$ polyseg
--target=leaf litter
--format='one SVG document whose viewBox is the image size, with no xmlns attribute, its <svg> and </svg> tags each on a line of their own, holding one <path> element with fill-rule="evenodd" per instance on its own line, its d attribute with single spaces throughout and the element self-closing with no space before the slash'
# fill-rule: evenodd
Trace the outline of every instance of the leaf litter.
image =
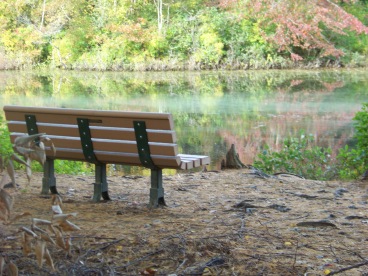
<svg viewBox="0 0 368 276">
<path fill-rule="evenodd" d="M 327 182 L 280 176 L 265 179 L 254 176 L 245 169 L 210 172 L 181 173 L 164 177 L 165 198 L 168 208 L 148 209 L 150 177 L 133 177 L 112 176 L 108 178 L 111 201 L 92 202 L 94 176 L 57 175 L 57 183 L 61 198 L 52 200 L 53 206 L 62 202 L 62 213 L 53 212 L 50 201 L 51 196 L 40 195 L 42 174 L 34 173 L 29 186 L 26 178 L 20 171 L 17 180 L 21 189 L 6 189 L 16 199 L 12 212 L 12 216 L 20 216 L 17 220 L 5 225 L 0 221 L 0 255 L 9 263 L 16 264 L 20 275 L 215 275 L 323 275 L 337 273 L 341 275 L 363 275 L 368 269 L 368 224 L 366 219 L 368 212 L 368 184 L 364 182 Z M 22 252 L 22 238 L 19 229 L 32 224 L 32 218 L 39 218 L 33 221 L 34 225 L 45 227 L 52 221 L 62 224 L 52 230 L 56 237 L 55 243 L 60 245 L 44 245 L 44 240 L 36 242 L 37 254 L 31 251 L 25 256 Z M 61 236 L 62 226 L 76 230 Z M 64 224 L 69 218 L 74 223 Z M 33 215 L 16 215 L 26 213 Z"/>
</svg>

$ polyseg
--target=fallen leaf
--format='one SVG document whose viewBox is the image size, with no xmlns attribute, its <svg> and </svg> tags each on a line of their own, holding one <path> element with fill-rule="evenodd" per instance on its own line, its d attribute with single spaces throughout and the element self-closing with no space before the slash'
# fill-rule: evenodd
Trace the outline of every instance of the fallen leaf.
<svg viewBox="0 0 368 276">
<path fill-rule="evenodd" d="M 38 162 L 42 165 L 44 165 L 45 161 L 46 161 L 46 157 L 45 150 L 37 146 L 35 146 L 34 149 L 34 151 L 29 154 L 30 159 Z"/>
<path fill-rule="evenodd" d="M 64 221 L 71 217 L 74 217 L 78 214 L 76 213 L 71 213 L 67 214 L 55 214 L 53 217 L 53 221 L 60 222 Z"/>
<path fill-rule="evenodd" d="M 8 276 L 18 276 L 18 269 L 16 265 L 11 261 L 10 262 L 7 267 Z"/>
<path fill-rule="evenodd" d="M 81 230 L 81 228 L 71 222 L 67 220 L 60 222 L 59 225 L 63 231 L 76 231 Z"/>
<path fill-rule="evenodd" d="M 35 252 L 37 260 L 38 266 L 41 268 L 43 264 L 43 262 L 46 246 L 46 242 L 42 240 L 38 240 L 35 247 Z"/>
<path fill-rule="evenodd" d="M 218 274 L 214 272 L 211 268 L 207 267 L 205 267 L 203 271 L 202 276 L 214 276 Z"/>
<path fill-rule="evenodd" d="M 13 160 L 26 166 L 29 166 L 26 161 L 25 161 L 18 156 L 17 154 L 13 153 L 10 158 Z"/>
<path fill-rule="evenodd" d="M 26 158 L 28 158 L 33 151 L 34 153 L 34 150 L 29 148 L 17 146 L 14 146 L 13 148 L 15 152 L 25 157 Z"/>
<path fill-rule="evenodd" d="M 42 219 L 34 218 L 32 218 L 32 224 L 35 225 L 51 225 L 51 221 Z"/>
<path fill-rule="evenodd" d="M 62 214 L 63 213 L 62 210 L 59 205 L 52 205 L 52 210 L 54 214 Z"/>
<path fill-rule="evenodd" d="M 13 198 L 6 190 L 2 189 L 0 191 L 0 201 L 4 202 L 5 204 L 5 206 L 9 212 L 11 211 L 14 203 L 14 199 Z"/>
<path fill-rule="evenodd" d="M 56 194 L 52 194 L 51 200 L 52 198 L 52 203 L 50 204 L 54 205 L 57 205 L 62 206 L 62 199 L 60 195 Z"/>
<path fill-rule="evenodd" d="M 71 237 L 70 236 L 66 239 L 65 244 L 65 249 L 69 255 L 71 255 L 71 251 L 72 247 Z"/>
<path fill-rule="evenodd" d="M 31 142 L 32 142 L 36 139 L 46 134 L 44 133 L 36 133 L 38 134 L 29 135 L 19 136 L 15 139 L 14 144 L 17 146 L 29 147 Z"/>
<path fill-rule="evenodd" d="M 33 215 L 29 212 L 25 212 L 19 215 L 17 215 L 13 218 L 11 220 L 9 223 L 9 224 L 14 222 L 26 216 L 30 216 Z"/>
<path fill-rule="evenodd" d="M 32 251 L 32 245 L 31 243 L 33 239 L 34 238 L 30 236 L 24 232 L 22 232 L 22 249 L 24 256 L 28 256 Z"/>
<path fill-rule="evenodd" d="M 10 176 L 12 184 L 14 188 L 16 187 L 15 176 L 14 164 L 13 163 L 11 159 L 9 159 L 9 161 L 7 165 L 7 171 L 9 176 Z"/>
<path fill-rule="evenodd" d="M 7 174 L 3 174 L 1 178 L 0 185 L 0 189 L 3 189 L 6 184 L 7 184 L 7 180 L 8 176 Z M 2 166 L 0 166 L 1 171 L 2 173 Z M 2 159 L 1 155 L 0 157 L 0 161 Z"/>
<path fill-rule="evenodd" d="M 40 235 L 41 239 L 47 242 L 49 242 L 53 244 L 54 245 L 56 245 L 56 243 L 46 231 L 45 233 L 41 233 Z"/>
<path fill-rule="evenodd" d="M 50 254 L 49 250 L 46 247 L 45 251 L 44 256 L 47 266 L 48 265 L 51 267 L 52 271 L 55 271 L 55 269 L 53 261 Z"/>
<path fill-rule="evenodd" d="M 32 231 L 32 230 L 28 228 L 23 226 L 24 227 L 20 227 L 20 230 L 24 231 L 24 232 L 34 238 L 37 237 L 37 234 Z"/>
<path fill-rule="evenodd" d="M 63 235 L 61 231 L 56 227 L 52 227 L 54 231 L 56 238 L 56 244 L 61 248 L 65 250 L 66 248 L 66 244 L 65 244 Z"/>
<path fill-rule="evenodd" d="M 3 256 L 0 256 L 0 276 L 3 275 L 4 270 L 5 266 L 5 260 Z"/>
<path fill-rule="evenodd" d="M 157 271 L 157 269 L 153 268 L 146 268 L 145 270 L 140 272 L 142 276 L 143 275 L 155 275 Z"/>
<path fill-rule="evenodd" d="M 28 180 L 28 184 L 30 184 L 31 179 L 32 175 L 31 164 L 32 160 L 29 158 L 27 158 L 26 163 L 27 163 L 26 170 L 26 175 Z"/>
</svg>

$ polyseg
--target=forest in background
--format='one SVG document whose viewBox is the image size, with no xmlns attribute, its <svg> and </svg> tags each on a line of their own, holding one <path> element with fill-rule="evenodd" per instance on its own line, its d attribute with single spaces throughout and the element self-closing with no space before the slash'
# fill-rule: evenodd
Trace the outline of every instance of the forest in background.
<svg viewBox="0 0 368 276">
<path fill-rule="evenodd" d="M 56 68 L 82 70 L 114 71 L 127 70 L 143 71 L 154 70 L 250 69 L 272 69 L 336 67 L 353 67 L 366 66 L 368 59 L 368 0 L 362 0 L 251 0 L 221 0 L 217 1 L 203 0 L 19 0 L 2 0 L 0 4 L 0 69 Z"/>
</svg>

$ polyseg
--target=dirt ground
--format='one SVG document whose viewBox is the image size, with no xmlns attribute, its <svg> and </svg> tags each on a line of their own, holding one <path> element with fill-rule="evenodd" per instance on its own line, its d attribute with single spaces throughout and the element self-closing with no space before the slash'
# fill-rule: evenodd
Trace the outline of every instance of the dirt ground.
<svg viewBox="0 0 368 276">
<path fill-rule="evenodd" d="M 32 214 L 7 225 L 0 222 L 0 254 L 17 265 L 20 275 L 310 275 L 368 275 L 368 182 L 329 182 L 305 180 L 292 176 L 261 178 L 248 169 L 205 172 L 183 173 L 164 177 L 165 199 L 168 206 L 164 208 L 148 209 L 150 177 L 133 176 L 113 176 L 108 178 L 111 201 L 96 203 L 91 202 L 94 176 L 57 175 L 57 187 L 63 199 L 62 213 L 77 213 L 70 221 L 82 230 L 65 233 L 64 238 L 70 237 L 72 245 L 69 253 L 50 242 L 46 245 L 54 262 L 55 272 L 46 264 L 39 268 L 35 254 L 23 255 L 19 228 L 23 226 L 31 228 L 32 218 L 52 220 L 51 197 L 41 195 L 41 174 L 34 174 L 30 185 L 27 185 L 25 176 L 18 172 L 19 186 L 18 190 L 8 189 L 15 199 L 12 216 L 28 211 Z"/>
</svg>

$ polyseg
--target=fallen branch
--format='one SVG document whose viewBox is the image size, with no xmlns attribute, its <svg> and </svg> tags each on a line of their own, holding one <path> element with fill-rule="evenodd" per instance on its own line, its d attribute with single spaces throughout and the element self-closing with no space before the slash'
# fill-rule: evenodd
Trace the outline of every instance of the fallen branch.
<svg viewBox="0 0 368 276">
<path fill-rule="evenodd" d="M 99 249 L 93 250 L 96 251 L 100 251 L 104 250 L 112 245 L 116 244 L 122 241 L 124 238 L 122 238 L 111 242 L 107 242 L 105 246 L 101 247 Z"/>
<path fill-rule="evenodd" d="M 333 271 L 326 275 L 335 275 L 339 273 L 347 271 L 352 269 L 362 267 L 360 266 L 368 265 L 368 260 L 365 261 L 348 267 L 346 267 L 336 271 Z"/>
<path fill-rule="evenodd" d="M 153 255 L 158 254 L 164 251 L 162 250 L 164 249 L 159 249 L 155 251 L 154 251 L 143 256 L 134 260 L 130 261 L 123 265 L 114 267 L 117 269 L 120 268 L 125 268 L 130 266 L 136 263 L 138 263 Z"/>
</svg>

